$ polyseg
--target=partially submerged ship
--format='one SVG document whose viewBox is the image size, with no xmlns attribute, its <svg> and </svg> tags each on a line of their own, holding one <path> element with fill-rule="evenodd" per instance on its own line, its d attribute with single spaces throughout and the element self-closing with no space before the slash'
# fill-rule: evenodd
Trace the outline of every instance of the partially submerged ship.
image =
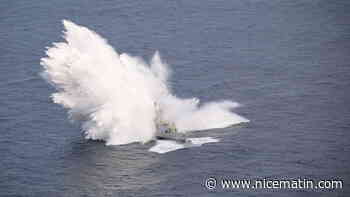
<svg viewBox="0 0 350 197">
<path fill-rule="evenodd" d="M 156 116 L 155 122 L 157 131 L 155 135 L 156 140 L 157 139 L 164 140 L 171 140 L 183 143 L 191 142 L 186 138 L 186 136 L 185 134 L 178 131 L 174 122 L 172 122 L 164 121 L 162 118 L 162 112 L 161 110 L 155 102 Z"/>
<path fill-rule="evenodd" d="M 189 141 L 186 139 L 186 135 L 183 133 L 178 132 L 178 131 L 174 123 L 171 123 L 163 122 L 161 123 L 156 123 L 157 131 L 155 137 L 156 135 L 156 139 L 167 140 L 173 140 L 178 142 L 185 143 Z"/>
</svg>

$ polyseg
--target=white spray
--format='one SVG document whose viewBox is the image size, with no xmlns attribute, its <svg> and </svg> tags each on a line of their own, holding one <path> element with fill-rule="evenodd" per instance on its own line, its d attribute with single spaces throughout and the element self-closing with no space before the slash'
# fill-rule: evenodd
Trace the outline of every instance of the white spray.
<svg viewBox="0 0 350 197">
<path fill-rule="evenodd" d="M 71 119 L 82 123 L 82 128 L 87 138 L 105 140 L 108 145 L 126 144 L 133 142 L 146 142 L 154 138 L 156 130 L 155 121 L 156 115 L 155 102 L 162 112 L 162 120 L 175 123 L 179 131 L 184 132 L 192 130 L 200 130 L 214 128 L 220 128 L 243 122 L 247 122 L 248 120 L 229 111 L 239 105 L 230 101 L 208 103 L 199 108 L 199 99 L 181 99 L 172 95 L 167 85 L 167 81 L 171 74 L 167 65 L 163 63 L 157 51 L 149 64 L 137 57 L 133 57 L 127 54 L 118 54 L 101 36 L 85 27 L 77 25 L 64 19 L 63 23 L 66 30 L 64 34 L 65 42 L 55 43 L 46 51 L 47 57 L 40 59 L 44 70 L 41 75 L 58 90 L 51 96 L 54 102 L 60 104 L 67 109 Z"/>
</svg>

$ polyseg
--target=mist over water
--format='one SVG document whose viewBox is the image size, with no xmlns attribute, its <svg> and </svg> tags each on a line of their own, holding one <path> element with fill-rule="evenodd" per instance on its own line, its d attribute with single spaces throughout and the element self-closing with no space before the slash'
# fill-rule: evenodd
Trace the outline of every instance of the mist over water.
<svg viewBox="0 0 350 197">
<path fill-rule="evenodd" d="M 162 112 L 162 120 L 169 122 L 174 122 L 180 132 L 186 132 L 194 130 L 202 130 L 214 128 L 221 128 L 240 123 L 248 120 L 230 111 L 240 105 L 231 101 L 223 101 L 200 104 L 200 101 L 196 98 L 182 99 L 172 94 L 167 82 L 171 74 L 171 69 L 161 58 L 157 51 L 149 63 L 140 58 L 124 53 L 120 54 L 109 45 L 106 40 L 93 31 L 85 27 L 77 25 L 64 19 L 63 23 L 65 28 L 64 35 L 65 42 L 55 43 L 46 50 L 47 57 L 40 59 L 44 70 L 41 75 L 56 88 L 57 92 L 52 94 L 53 102 L 61 105 L 68 110 L 69 117 L 73 120 L 80 123 L 87 139 L 104 140 L 109 145 L 127 144 L 133 142 L 146 142 L 153 139 L 156 131 L 155 120 L 157 106 Z"/>
</svg>

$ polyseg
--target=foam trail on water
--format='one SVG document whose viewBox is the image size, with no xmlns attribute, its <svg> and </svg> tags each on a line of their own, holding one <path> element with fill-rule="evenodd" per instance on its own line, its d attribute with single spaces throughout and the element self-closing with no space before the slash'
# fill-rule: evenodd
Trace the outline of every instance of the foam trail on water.
<svg viewBox="0 0 350 197">
<path fill-rule="evenodd" d="M 161 59 L 157 51 L 149 64 L 140 58 L 131 56 L 127 54 L 118 54 L 101 36 L 85 27 L 77 25 L 67 20 L 63 20 L 64 28 L 64 42 L 55 43 L 46 50 L 47 57 L 41 58 L 41 64 L 44 69 L 41 75 L 56 88 L 57 92 L 52 94 L 53 101 L 67 109 L 71 119 L 80 122 L 87 139 L 96 139 L 105 140 L 108 145 L 126 144 L 133 142 L 146 142 L 154 138 L 156 130 L 155 122 L 156 112 L 154 102 L 161 109 L 164 120 L 175 123 L 181 132 L 205 129 L 225 127 L 235 124 L 248 121 L 248 120 L 229 111 L 239 104 L 229 101 L 207 103 L 199 107 L 199 100 L 195 98 L 191 99 L 181 99 L 174 96 L 168 88 L 167 81 L 171 74 L 169 67 Z"/>
<path fill-rule="evenodd" d="M 179 143 L 172 140 L 163 140 L 157 141 L 155 145 L 149 149 L 149 151 L 154 152 L 161 154 L 174 151 L 180 149 L 195 147 L 202 146 L 203 144 L 219 142 L 219 140 L 211 137 L 201 137 L 199 138 L 188 138 L 187 140 L 191 141 L 189 142 L 191 143 Z"/>
</svg>

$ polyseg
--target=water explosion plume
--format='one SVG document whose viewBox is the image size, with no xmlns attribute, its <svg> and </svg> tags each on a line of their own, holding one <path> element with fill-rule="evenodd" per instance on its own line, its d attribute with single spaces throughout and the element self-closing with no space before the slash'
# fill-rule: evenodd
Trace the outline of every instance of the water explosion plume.
<svg viewBox="0 0 350 197">
<path fill-rule="evenodd" d="M 207 103 L 199 107 L 199 100 L 195 98 L 189 99 L 181 99 L 173 95 L 168 87 L 167 82 L 171 74 L 169 67 L 161 59 L 157 51 L 149 64 L 140 58 L 131 56 L 127 54 L 118 54 L 101 36 L 85 27 L 77 25 L 67 20 L 62 20 L 65 28 L 64 36 L 65 42 L 54 43 L 46 52 L 47 56 L 40 60 L 44 70 L 41 75 L 56 88 L 57 92 L 52 94 L 53 102 L 61 105 L 68 110 L 69 115 L 72 120 L 81 122 L 86 138 L 105 140 L 107 145 L 127 144 L 133 142 L 146 142 L 154 138 L 156 130 L 155 122 L 156 114 L 156 107 L 162 111 L 162 117 L 165 121 L 174 122 L 180 132 L 225 127 L 242 122 L 247 122 L 248 120 L 231 112 L 231 108 L 236 108 L 239 104 L 229 101 Z"/>
</svg>

